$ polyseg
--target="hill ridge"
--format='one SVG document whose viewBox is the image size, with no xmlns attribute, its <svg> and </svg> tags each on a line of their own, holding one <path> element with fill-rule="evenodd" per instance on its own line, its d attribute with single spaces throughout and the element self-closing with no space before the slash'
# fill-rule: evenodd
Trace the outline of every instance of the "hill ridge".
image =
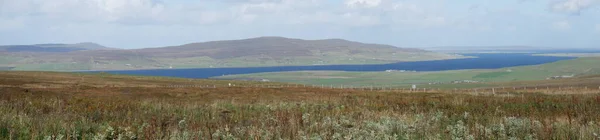
<svg viewBox="0 0 600 140">
<path fill-rule="evenodd" d="M 37 53 L 33 55 L 29 53 L 22 54 L 16 53 L 8 53 L 5 64 L 0 63 L 0 65 L 16 65 L 16 70 L 44 70 L 48 69 L 57 70 L 89 70 L 106 69 L 110 70 L 143 69 L 186 68 L 245 67 L 270 66 L 328 65 L 347 64 L 377 64 L 407 61 L 417 61 L 461 58 L 463 56 L 438 53 L 412 48 L 401 48 L 389 45 L 364 43 L 340 39 L 331 39 L 309 40 L 280 37 L 259 37 L 243 39 L 201 42 L 155 48 L 128 49 L 118 50 L 90 50 L 94 48 L 78 48 L 86 51 L 57 51 L 57 53 Z M 75 45 L 94 46 L 94 44 L 79 43 Z M 34 59 L 25 59 L 34 55 Z M 27 66 L 22 68 L 17 65 Z"/>
</svg>

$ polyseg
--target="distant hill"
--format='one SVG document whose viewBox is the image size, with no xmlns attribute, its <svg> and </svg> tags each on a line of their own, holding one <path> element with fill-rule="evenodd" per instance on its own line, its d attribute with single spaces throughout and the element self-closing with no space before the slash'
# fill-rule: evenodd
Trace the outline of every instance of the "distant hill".
<svg viewBox="0 0 600 140">
<path fill-rule="evenodd" d="M 84 43 L 69 45 L 67 50 L 62 46 L 54 44 L 39 45 L 29 49 L 30 53 L 42 49 L 36 52 L 52 52 L 32 54 L 18 51 L 9 52 L 5 60 L 17 62 L 3 64 L 7 66 L 14 66 L 16 70 L 108 70 L 141 69 L 188 68 L 240 67 L 277 66 L 316 65 L 351 64 L 376 64 L 409 61 L 435 60 L 460 58 L 463 56 L 445 54 L 410 48 L 400 48 L 388 45 L 363 43 L 339 39 L 307 40 L 278 37 L 260 37 L 238 40 L 214 41 L 156 48 L 151 48 L 124 50 L 105 49 L 101 46 Z M 70 49 L 85 49 L 85 51 L 69 50 Z M 43 50 L 47 48 L 52 48 L 52 50 Z"/>
<path fill-rule="evenodd" d="M 338 39 L 312 40 L 293 39 L 280 37 L 261 37 L 259 38 L 255 38 L 239 40 L 217 41 L 199 43 L 195 43 L 178 46 L 156 48 L 152 48 L 136 50 L 138 53 L 153 54 L 158 57 L 188 57 L 207 56 L 216 59 L 224 59 L 241 57 L 254 56 L 267 57 L 275 59 L 282 59 L 292 57 L 308 57 L 324 55 L 335 53 L 345 53 L 351 55 L 374 53 L 409 53 L 413 52 L 418 53 L 427 52 L 419 49 L 399 48 L 389 45 L 373 44 L 369 44 Z"/>
<path fill-rule="evenodd" d="M 109 48 L 95 43 L 85 42 L 87 43 L 67 44 L 45 44 L 23 45 L 12 45 L 0 46 L 0 52 L 69 52 L 87 50 L 114 50 L 114 48 Z"/>
</svg>

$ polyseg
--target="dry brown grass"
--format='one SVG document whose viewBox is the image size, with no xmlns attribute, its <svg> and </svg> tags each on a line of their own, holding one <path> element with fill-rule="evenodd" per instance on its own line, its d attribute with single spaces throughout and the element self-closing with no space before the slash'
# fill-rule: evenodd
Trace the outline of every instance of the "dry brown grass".
<svg viewBox="0 0 600 140">
<path fill-rule="evenodd" d="M 482 94 L 468 94 L 444 92 L 432 93 L 407 93 L 328 89 L 296 87 L 290 88 L 225 87 L 209 88 L 165 88 L 160 85 L 225 85 L 231 83 L 238 85 L 251 85 L 256 84 L 283 85 L 278 83 L 259 83 L 168 78 L 104 75 L 100 74 L 86 75 L 68 73 L 0 72 L 0 94 L 0 139 L 95 139 L 296 139 L 496 139 L 598 139 L 597 134 L 600 130 L 600 92 L 585 94 L 551 95 L 537 93 L 509 92 L 494 95 Z M 52 84 L 54 88 L 38 88 Z"/>
</svg>

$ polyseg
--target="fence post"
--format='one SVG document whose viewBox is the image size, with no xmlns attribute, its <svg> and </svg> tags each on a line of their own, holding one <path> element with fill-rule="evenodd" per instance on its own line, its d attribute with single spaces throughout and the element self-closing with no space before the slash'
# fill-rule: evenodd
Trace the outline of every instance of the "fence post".
<svg viewBox="0 0 600 140">
<path fill-rule="evenodd" d="M 492 94 L 496 95 L 494 94 L 496 94 L 495 89 L 496 88 L 492 88 Z"/>
</svg>

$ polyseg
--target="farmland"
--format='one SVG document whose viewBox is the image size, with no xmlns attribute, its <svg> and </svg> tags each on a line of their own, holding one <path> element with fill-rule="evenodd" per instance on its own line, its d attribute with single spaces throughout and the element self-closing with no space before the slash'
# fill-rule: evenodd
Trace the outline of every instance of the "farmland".
<svg viewBox="0 0 600 140">
<path fill-rule="evenodd" d="M 304 87 L 272 88 L 253 87 L 249 85 L 286 85 L 282 83 L 273 83 L 183 79 L 160 77 L 144 77 L 102 74 L 87 74 L 36 72 L 0 72 L 0 139 L 597 139 L 600 131 L 600 90 L 591 89 L 554 94 L 537 92 L 514 91 L 495 94 L 452 93 L 444 91 L 421 93 L 368 91 L 341 89 L 331 89 Z M 164 87 L 164 85 L 214 85 L 213 88 L 199 87 Z M 238 87 L 224 86 L 230 83 Z"/>
<path fill-rule="evenodd" d="M 568 60 L 538 65 L 513 67 L 498 69 L 453 70 L 449 71 L 421 72 L 356 72 L 334 71 L 310 71 L 288 72 L 263 73 L 239 75 L 229 75 L 216 78 L 231 79 L 267 79 L 274 81 L 303 84 L 326 85 L 368 86 L 385 86 L 408 87 L 413 84 L 425 87 L 440 88 L 474 87 L 487 86 L 493 86 L 499 83 L 508 83 L 520 81 L 540 81 L 555 76 L 583 76 L 600 74 L 600 57 L 588 57 Z M 471 84 L 450 84 L 454 81 L 462 81 L 465 80 L 476 81 L 479 83 Z"/>
</svg>

